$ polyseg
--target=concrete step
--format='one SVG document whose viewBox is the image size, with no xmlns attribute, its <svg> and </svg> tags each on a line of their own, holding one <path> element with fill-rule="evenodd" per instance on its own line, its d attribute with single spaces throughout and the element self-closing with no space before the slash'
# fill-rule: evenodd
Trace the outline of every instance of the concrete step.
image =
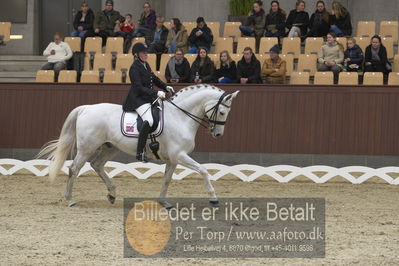
<svg viewBox="0 0 399 266">
<path fill-rule="evenodd" d="M 13 72 L 9 71 L 10 72 L 0 72 L 0 82 L 34 82 L 35 80 L 36 71 L 17 71 Z"/>
<path fill-rule="evenodd" d="M 29 55 L 0 55 L 0 61 L 46 61 L 46 57 L 45 56 Z"/>
<path fill-rule="evenodd" d="M 25 56 L 17 55 L 19 56 L 13 55 L 5 55 L 1 56 L 0 57 L 0 72 L 35 72 L 38 70 L 47 62 L 46 57 L 42 56 Z"/>
</svg>

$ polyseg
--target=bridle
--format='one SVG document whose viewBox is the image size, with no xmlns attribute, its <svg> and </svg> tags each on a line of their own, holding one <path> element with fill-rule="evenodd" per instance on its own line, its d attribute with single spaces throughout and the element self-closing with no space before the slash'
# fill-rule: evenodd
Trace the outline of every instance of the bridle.
<svg viewBox="0 0 399 266">
<path fill-rule="evenodd" d="M 215 125 L 224 125 L 226 124 L 226 120 L 224 121 L 220 121 L 216 120 L 218 114 L 219 108 L 220 104 L 221 105 L 227 108 L 231 107 L 223 103 L 222 102 L 225 97 L 226 97 L 227 93 L 224 92 L 220 97 L 217 103 L 212 107 L 206 111 L 205 110 L 205 114 L 206 114 L 211 111 L 213 111 L 212 112 L 208 119 L 202 118 L 199 117 L 185 110 L 178 106 L 170 100 L 168 99 L 166 100 L 174 106 L 192 119 L 200 125 L 204 127 L 205 128 L 210 128 L 212 132 L 212 130 L 217 126 Z"/>
</svg>

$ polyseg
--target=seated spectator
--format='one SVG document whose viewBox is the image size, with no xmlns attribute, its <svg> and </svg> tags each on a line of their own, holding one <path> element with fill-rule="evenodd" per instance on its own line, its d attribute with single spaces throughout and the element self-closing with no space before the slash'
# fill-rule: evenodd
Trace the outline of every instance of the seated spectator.
<svg viewBox="0 0 399 266">
<path fill-rule="evenodd" d="M 343 67 L 342 65 L 344 58 L 343 46 L 336 41 L 336 37 L 335 33 L 331 32 L 327 34 L 327 40 L 325 44 L 321 48 L 318 55 L 318 65 L 317 70 L 322 72 L 327 71 L 332 71 L 334 74 L 334 78 L 336 82 L 338 79 L 338 74 L 342 71 Z"/>
<path fill-rule="evenodd" d="M 277 44 L 271 48 L 269 52 L 270 52 L 270 58 L 266 59 L 263 64 L 262 69 L 262 74 L 265 79 L 266 83 L 271 84 L 283 84 L 285 80 L 286 68 L 286 61 L 281 59 L 279 56 L 280 52 L 280 48 Z"/>
<path fill-rule="evenodd" d="M 266 17 L 265 32 L 264 36 L 267 37 L 281 37 L 285 36 L 285 27 L 286 13 L 280 8 L 279 3 L 278 1 L 272 1 L 271 3 L 271 7 L 269 13 Z"/>
<path fill-rule="evenodd" d="M 134 36 L 135 25 L 134 24 L 132 21 L 132 15 L 130 14 L 126 14 L 125 16 L 125 20 L 124 22 L 120 24 L 120 29 L 116 34 L 116 36 L 120 36 L 124 38 L 124 45 L 123 52 L 125 53 L 129 53 L 129 51 L 128 51 L 131 45 L 131 39 L 136 36 Z"/>
<path fill-rule="evenodd" d="M 296 1 L 296 9 L 290 11 L 290 12 L 286 21 L 286 26 L 289 31 L 288 36 L 289 37 L 299 37 L 306 36 L 308 28 L 309 22 L 309 14 L 305 11 L 305 2 L 301 0 Z"/>
<path fill-rule="evenodd" d="M 261 5 L 263 5 L 262 1 L 255 1 L 253 4 L 253 10 L 251 10 L 246 19 L 244 25 L 239 26 L 241 33 L 245 36 L 256 37 L 260 37 L 264 35 L 265 27 L 265 12 Z"/>
<path fill-rule="evenodd" d="M 191 80 L 196 83 L 209 83 L 213 81 L 214 79 L 214 75 L 215 69 L 213 61 L 210 58 L 206 49 L 202 47 L 201 46 L 198 50 L 198 54 L 196 58 L 191 67 Z"/>
<path fill-rule="evenodd" d="M 165 45 L 167 40 L 167 38 L 169 31 L 164 25 L 164 18 L 162 17 L 157 17 L 156 20 L 156 27 L 148 32 L 148 34 L 146 37 L 146 43 L 148 46 L 148 53 L 164 53 L 166 49 Z"/>
<path fill-rule="evenodd" d="M 260 77 L 261 68 L 260 63 L 256 58 L 254 53 L 253 52 L 252 48 L 248 47 L 246 47 L 243 52 L 243 56 L 241 60 L 237 63 L 237 76 L 238 82 L 242 84 L 253 83 L 262 83 L 261 76 Z"/>
<path fill-rule="evenodd" d="M 171 29 L 168 34 L 166 45 L 167 50 L 168 48 L 168 53 L 175 53 L 176 49 L 178 48 L 182 50 L 185 54 L 188 50 L 188 36 L 187 31 L 178 18 L 173 18 L 171 21 Z"/>
<path fill-rule="evenodd" d="M 356 72 L 360 70 L 363 63 L 363 52 L 361 48 L 356 44 L 356 40 L 352 37 L 347 39 L 347 48 L 344 53 L 344 65 L 345 69 L 349 72 Z"/>
<path fill-rule="evenodd" d="M 327 35 L 329 33 L 330 29 L 330 15 L 328 11 L 326 10 L 324 1 L 317 1 L 316 8 L 316 10 L 312 15 L 310 19 L 309 26 L 309 31 L 307 35 L 307 37 L 323 37 Z"/>
<path fill-rule="evenodd" d="M 352 35 L 352 28 L 351 19 L 350 15 L 348 11 L 341 3 L 337 1 L 333 1 L 332 5 L 331 20 L 331 31 L 335 33 L 337 37 L 350 36 Z"/>
<path fill-rule="evenodd" d="M 220 54 L 218 63 L 216 69 L 215 80 L 219 83 L 232 83 L 236 82 L 237 72 L 236 64 L 234 60 L 232 60 L 228 52 L 229 51 L 223 50 Z"/>
<path fill-rule="evenodd" d="M 60 71 L 66 68 L 67 61 L 72 57 L 73 53 L 69 47 L 68 43 L 62 42 L 62 37 L 59 33 L 55 33 L 54 37 L 54 41 L 50 43 L 44 51 L 43 55 L 47 57 L 48 64 L 47 62 L 41 69 L 44 70 L 54 70 L 55 76 L 55 81 L 57 81 L 59 72 Z"/>
<path fill-rule="evenodd" d="M 366 48 L 365 55 L 365 60 L 364 71 L 367 72 L 383 72 L 384 74 L 388 74 L 391 70 L 391 66 L 388 60 L 387 56 L 387 52 L 386 48 L 382 45 L 380 36 L 376 35 L 374 35 L 371 40 L 371 44 Z"/>
<path fill-rule="evenodd" d="M 122 22 L 126 19 L 122 16 L 121 16 L 119 12 L 114 10 L 113 7 L 113 1 L 111 0 L 107 0 L 106 2 L 106 6 L 104 10 L 97 13 L 97 14 L 94 21 L 94 35 L 96 36 L 100 36 L 102 39 L 102 45 L 105 46 L 107 37 L 111 37 L 115 36 L 114 28 Z"/>
<path fill-rule="evenodd" d="M 149 31 L 154 29 L 156 26 L 156 13 L 151 7 L 149 3 L 150 2 L 145 2 L 143 6 L 143 11 L 138 22 L 138 25 L 134 33 L 136 37 L 140 37 L 147 36 Z"/>
<path fill-rule="evenodd" d="M 93 29 L 94 16 L 94 12 L 90 9 L 87 2 L 83 2 L 81 5 L 81 9 L 76 15 L 73 22 L 74 30 L 71 34 L 72 37 L 77 37 L 84 38 L 89 30 L 92 31 Z"/>
<path fill-rule="evenodd" d="M 184 56 L 182 49 L 178 48 L 177 48 L 174 56 L 170 58 L 166 67 L 165 72 L 165 77 L 168 83 L 186 83 L 190 82 L 190 65 L 188 61 Z"/>
<path fill-rule="evenodd" d="M 193 54 L 198 53 L 199 46 L 205 48 L 209 53 L 213 40 L 213 35 L 211 29 L 207 26 L 203 17 L 198 17 L 196 23 L 197 21 L 197 27 L 192 30 L 188 39 L 190 43 L 191 47 L 188 53 Z"/>
</svg>

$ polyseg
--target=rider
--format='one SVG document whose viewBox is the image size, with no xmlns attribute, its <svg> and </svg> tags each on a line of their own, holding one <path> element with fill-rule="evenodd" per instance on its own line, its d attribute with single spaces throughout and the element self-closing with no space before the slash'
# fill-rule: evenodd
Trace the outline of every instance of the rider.
<svg viewBox="0 0 399 266">
<path fill-rule="evenodd" d="M 140 115 L 143 120 L 142 128 L 140 129 L 137 150 L 137 160 L 144 162 L 148 162 L 149 160 L 145 155 L 144 150 L 148 136 L 148 135 L 153 124 L 153 119 L 151 109 L 151 105 L 157 98 L 164 99 L 166 96 L 164 90 L 165 91 L 173 95 L 174 93 L 174 89 L 163 82 L 156 76 L 155 76 L 147 62 L 147 46 L 142 43 L 137 43 L 133 46 L 132 50 L 135 60 L 131 67 L 130 66 L 129 74 L 131 82 L 131 88 L 123 106 L 123 110 L 129 112 L 136 111 Z M 158 91 L 153 88 L 153 83 L 160 88 L 164 91 Z"/>
</svg>

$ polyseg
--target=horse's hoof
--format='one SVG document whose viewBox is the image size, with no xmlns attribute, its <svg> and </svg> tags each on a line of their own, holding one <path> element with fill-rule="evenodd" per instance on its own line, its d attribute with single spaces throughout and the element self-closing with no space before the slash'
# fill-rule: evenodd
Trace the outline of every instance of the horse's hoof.
<svg viewBox="0 0 399 266">
<path fill-rule="evenodd" d="M 107 197 L 108 201 L 112 204 L 114 204 L 116 198 L 110 194 L 108 194 Z"/>
<path fill-rule="evenodd" d="M 210 200 L 210 205 L 213 207 L 219 207 L 219 201 L 217 200 Z"/>
<path fill-rule="evenodd" d="M 68 206 L 68 207 L 72 207 L 76 205 L 76 202 L 72 201 L 69 201 Z"/>
<path fill-rule="evenodd" d="M 169 203 L 166 201 L 159 201 L 159 202 L 162 206 L 168 210 L 170 210 L 173 206 Z"/>
</svg>

